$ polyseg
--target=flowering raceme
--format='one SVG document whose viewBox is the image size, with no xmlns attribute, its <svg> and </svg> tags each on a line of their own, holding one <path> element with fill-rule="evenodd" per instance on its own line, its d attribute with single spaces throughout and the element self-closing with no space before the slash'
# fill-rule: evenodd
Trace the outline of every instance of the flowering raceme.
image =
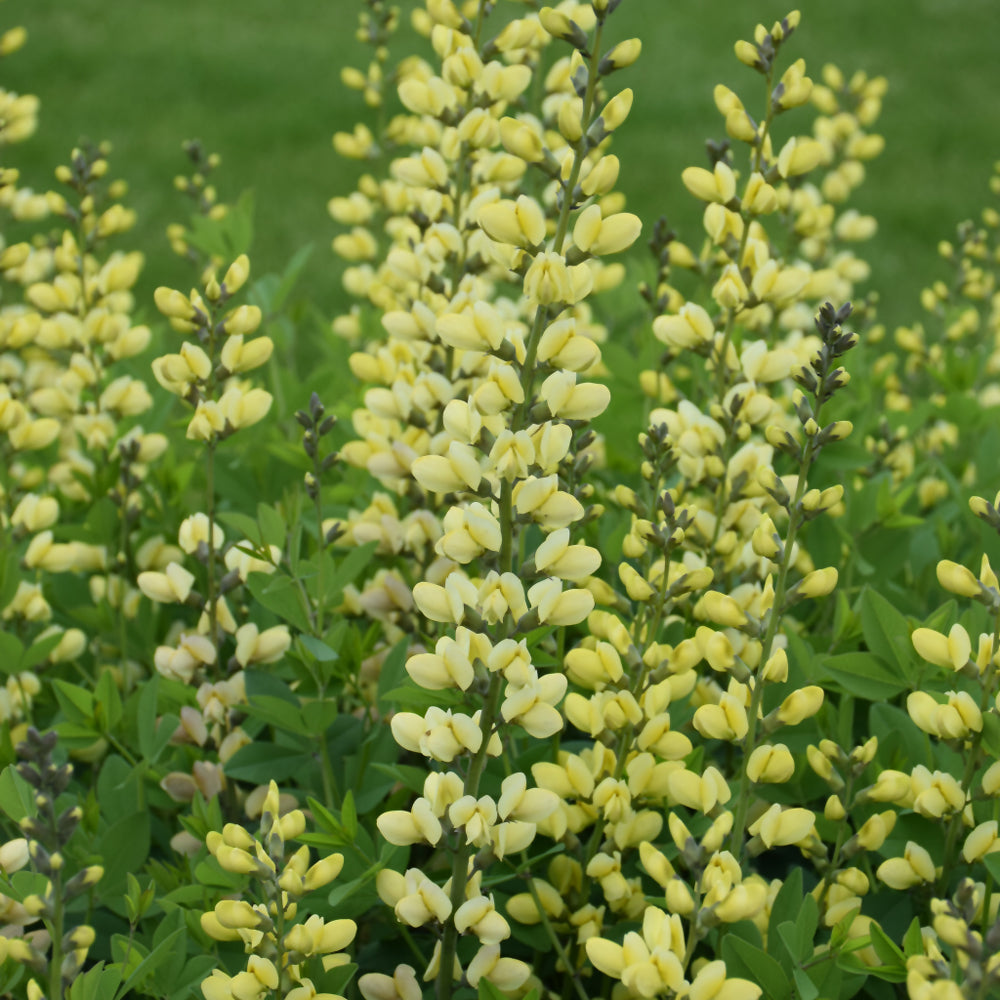
<svg viewBox="0 0 1000 1000">
<path fill-rule="evenodd" d="M 383 813 L 378 826 L 390 843 L 444 845 L 453 854 L 448 910 L 427 911 L 423 923 L 442 923 L 444 931 L 426 974 L 448 996 L 458 936 L 473 933 L 484 956 L 510 935 L 509 926 L 470 870 L 472 846 L 491 849 L 497 857 L 530 847 L 536 828 L 559 807 L 554 793 L 527 788 L 524 773 L 509 776 L 536 805 L 516 807 L 479 792 L 489 758 L 500 754 L 508 732 L 548 739 L 564 728 L 559 706 L 567 687 L 565 675 L 539 673 L 529 635 L 540 626 L 563 628 L 580 624 L 595 606 L 586 584 L 601 564 L 597 549 L 572 539 L 573 528 L 588 512 L 572 484 L 583 467 L 572 455 L 587 443 L 585 424 L 608 407 L 609 390 L 585 377 L 601 358 L 583 298 L 617 279 L 601 258 L 627 248 L 640 234 L 637 217 L 601 206 L 618 172 L 602 166 L 604 141 L 624 119 L 632 95 L 602 96 L 603 79 L 617 64 L 600 50 L 607 8 L 576 5 L 572 32 L 594 32 L 594 52 L 561 59 L 546 78 L 545 113 L 556 129 L 542 138 L 531 118 L 510 116 L 551 37 L 565 37 L 564 15 L 530 15 L 508 24 L 488 47 L 480 38 L 491 4 L 480 4 L 474 26 L 459 19 L 450 3 L 431 3 L 426 23 L 441 69 L 411 65 L 399 84 L 399 97 L 411 114 L 392 123 L 393 139 L 418 145 L 418 152 L 390 164 L 391 180 L 330 204 L 335 216 L 346 222 L 388 211 L 399 218 L 384 228 L 395 238 L 377 269 L 352 268 L 346 280 L 383 312 L 389 343 L 352 357 L 354 372 L 383 386 L 368 391 L 353 424 L 362 437 L 342 451 L 348 462 L 364 466 L 396 493 L 424 490 L 430 511 L 445 506 L 438 531 L 416 551 L 425 576 L 412 590 L 415 610 L 446 630 L 433 649 L 412 654 L 406 666 L 413 681 L 434 691 L 465 690 L 478 708 L 469 714 L 436 708 L 396 714 L 391 727 L 400 746 L 455 768 L 464 759 L 466 772 L 441 771 L 458 796 L 450 805 L 426 794 L 408 810 Z M 525 980 L 530 969 L 521 962 L 472 959 L 509 989 Z M 530 170 L 539 170 L 549 190 L 541 200 L 516 192 Z M 349 244 L 342 238 L 334 248 L 354 260 L 365 241 L 356 229 Z M 510 300 L 496 294 L 504 282 L 515 282 L 521 296 Z M 532 523 L 543 535 L 523 550 Z M 401 218 L 417 209 L 420 223 Z"/>
<path fill-rule="evenodd" d="M 497 5 L 496 0 L 424 0 L 408 12 L 419 54 L 397 52 L 400 12 L 387 0 L 362 0 L 356 38 L 369 55 L 339 73 L 369 119 L 333 136 L 334 151 L 358 166 L 356 185 L 329 200 L 346 299 L 327 346 L 306 341 L 312 308 L 284 309 L 308 253 L 296 254 L 282 275 L 249 275 L 250 199 L 219 200 L 219 157 L 187 142 L 188 172 L 174 181 L 193 213 L 166 231 L 170 249 L 195 268 L 194 288 L 156 288 L 161 331 L 146 329 L 135 295 L 145 260 L 123 242 L 136 222 L 104 146 L 83 142 L 56 172 L 58 191 L 32 190 L 9 162 L 38 126 L 38 100 L 0 89 L 0 209 L 9 224 L 0 245 L 0 666 L 0 823 L 0 992 L 23 998 L 198 991 L 209 1000 L 334 1000 L 351 992 L 353 940 L 366 1000 L 447 1000 L 460 994 L 721 1000 L 885 994 L 894 982 L 913 1000 L 991 996 L 999 984 L 1000 588 L 993 554 L 970 560 L 971 530 L 955 513 L 955 490 L 978 491 L 996 446 L 1000 213 L 991 207 L 938 250 L 952 272 L 923 291 L 923 320 L 884 336 L 859 249 L 878 229 L 854 195 L 884 146 L 876 131 L 886 80 L 794 58 L 798 10 L 736 42 L 733 82 L 714 87 L 718 132 L 701 161 L 669 171 L 698 210 L 694 234 L 642 223 L 620 191 L 616 131 L 632 125 L 631 70 L 644 44 L 618 36 L 620 0 Z M 631 306 L 623 258 L 645 243 L 653 258 Z M 1000 533 L 1000 498 L 972 497 L 975 518 Z M 18 51 L 26 34 L 0 32 L 0 58 Z M 305 377 L 316 381 L 307 404 L 287 406 Z M 151 366 L 142 353 L 163 333 Z"/>
<path fill-rule="evenodd" d="M 207 844 L 212 855 L 224 871 L 256 881 L 260 902 L 253 904 L 242 898 L 225 898 L 201 916 L 201 927 L 211 940 L 242 942 L 249 956 L 245 970 L 231 976 L 217 968 L 200 986 L 206 1000 L 232 1000 L 246 995 L 260 997 L 270 990 L 288 998 L 336 998 L 335 994 L 319 994 L 304 968 L 307 961 L 316 958 L 325 972 L 349 961 L 343 951 L 354 939 L 357 925 L 349 919 L 325 920 L 315 913 L 298 920 L 298 907 L 303 898 L 329 885 L 340 873 L 344 860 L 341 854 L 331 854 L 310 865 L 310 850 L 306 844 L 291 852 L 286 841 L 301 838 L 307 825 L 300 809 L 282 810 L 278 786 L 272 780 L 263 803 L 259 835 L 255 837 L 240 825 L 228 824 L 220 831 L 209 832 Z"/>
</svg>

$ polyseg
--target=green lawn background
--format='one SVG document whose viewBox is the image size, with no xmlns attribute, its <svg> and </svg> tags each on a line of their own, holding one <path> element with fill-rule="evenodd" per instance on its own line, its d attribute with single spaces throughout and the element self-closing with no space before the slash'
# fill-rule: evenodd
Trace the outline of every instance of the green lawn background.
<svg viewBox="0 0 1000 1000">
<path fill-rule="evenodd" d="M 3 86 L 42 98 L 41 129 L 30 142 L 9 151 L 7 163 L 22 167 L 27 181 L 44 188 L 79 136 L 114 142 L 113 171 L 129 180 L 140 221 L 134 240 L 149 256 L 141 291 L 166 282 L 190 283 L 190 273 L 167 252 L 163 228 L 186 212 L 186 202 L 172 190 L 171 177 L 184 166 L 180 141 L 197 136 L 224 157 L 218 185 L 227 198 L 253 187 L 258 210 L 253 256 L 257 271 L 277 270 L 307 241 L 316 245 L 305 275 L 307 293 L 330 315 L 343 299 L 329 241 L 336 231 L 324 208 L 329 196 L 350 191 L 359 169 L 336 157 L 329 138 L 365 114 L 359 96 L 340 86 L 339 69 L 365 59 L 353 35 L 360 2 L 338 0 L 13 0 L 0 7 L 5 24 L 23 23 L 29 30 L 29 45 L 2 65 Z M 940 272 L 933 247 L 962 219 L 979 212 L 986 199 L 986 178 L 992 161 L 1000 156 L 1000 2 L 996 0 L 807 0 L 792 55 L 802 55 L 816 78 L 824 61 L 888 76 L 891 85 L 880 127 L 888 143 L 855 204 L 879 218 L 880 232 L 869 253 L 885 319 L 892 324 L 916 318 L 919 287 Z M 703 162 L 704 139 L 723 133 L 710 93 L 719 80 L 736 88 L 753 111 L 760 107 L 759 78 L 732 57 L 733 40 L 749 36 L 757 19 L 769 22 L 787 11 L 774 3 L 725 0 L 624 0 L 612 21 L 616 37 L 641 36 L 644 47 L 640 62 L 615 80 L 636 90 L 635 108 L 617 144 L 623 164 L 621 188 L 648 226 L 662 213 L 691 238 L 699 225 L 697 208 L 679 183 L 685 165 Z M 518 6 L 500 1 L 501 15 Z"/>
</svg>

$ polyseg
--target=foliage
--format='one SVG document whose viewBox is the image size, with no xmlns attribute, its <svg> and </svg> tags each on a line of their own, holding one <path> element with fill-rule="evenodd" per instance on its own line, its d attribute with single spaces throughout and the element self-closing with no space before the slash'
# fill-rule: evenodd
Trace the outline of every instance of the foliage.
<svg viewBox="0 0 1000 1000">
<path fill-rule="evenodd" d="M 423 55 L 398 47 L 398 9 L 365 0 L 357 28 L 371 61 L 341 74 L 372 113 L 333 145 L 370 171 L 329 203 L 348 308 L 325 334 L 296 286 L 312 252 L 306 246 L 279 275 L 251 276 L 253 198 L 225 201 L 212 181 L 219 157 L 187 142 L 190 171 L 175 182 L 194 210 L 167 238 L 195 275 L 190 292 L 162 285 L 148 304 L 134 295 L 144 255 L 122 248 L 136 220 L 105 144 L 82 143 L 54 173 L 59 189 L 37 193 L 5 162 L 1 174 L 3 302 L 0 306 L 0 594 L 2 881 L 1 989 L 5 995 L 89 1000 L 362 996 L 369 1000 L 510 996 L 714 998 L 983 997 L 1000 994 L 1000 697 L 1000 586 L 987 553 L 1000 524 L 989 476 L 997 449 L 999 212 L 991 207 L 938 248 L 949 275 L 921 292 L 922 320 L 886 333 L 858 249 L 877 227 L 850 202 L 884 143 L 875 129 L 887 81 L 825 65 L 816 83 L 795 53 L 797 10 L 734 46 L 744 82 L 713 91 L 726 136 L 679 174 L 703 221 L 687 236 L 626 211 L 613 144 L 634 103 L 620 85 L 643 46 L 615 35 L 617 0 L 500 8 L 491 0 L 429 0 L 411 14 Z M 0 90 L 3 152 L 36 131 L 38 100 Z M 4 57 L 26 41 L 15 27 L 0 38 Z"/>
</svg>

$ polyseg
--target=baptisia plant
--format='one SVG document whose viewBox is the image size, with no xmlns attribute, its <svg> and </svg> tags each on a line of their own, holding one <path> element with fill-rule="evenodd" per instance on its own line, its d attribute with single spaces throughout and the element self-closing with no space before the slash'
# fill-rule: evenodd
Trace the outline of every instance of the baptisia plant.
<svg viewBox="0 0 1000 1000">
<path fill-rule="evenodd" d="M 299 908 L 309 895 L 327 886 L 341 871 L 344 858 L 339 854 L 330 854 L 312 863 L 309 845 L 304 844 L 293 850 L 287 842 L 301 838 L 307 828 L 304 813 L 298 809 L 283 809 L 278 787 L 272 780 L 263 803 L 259 831 L 255 837 L 242 825 L 231 823 L 207 835 L 207 846 L 213 858 L 225 872 L 248 877 L 249 886 L 237 898 L 227 897 L 201 916 L 202 930 L 217 942 L 241 942 L 248 956 L 245 969 L 232 976 L 218 968 L 200 985 L 205 1000 L 259 1000 L 270 995 L 289 1000 L 344 1000 L 334 993 L 318 991 L 310 974 L 317 976 L 348 964 L 349 958 L 343 951 L 354 939 L 357 925 L 349 919 L 326 920 L 317 913 L 301 914 Z"/>
<path fill-rule="evenodd" d="M 548 740 L 564 728 L 559 705 L 568 685 L 562 670 L 539 671 L 539 642 L 544 635 L 579 625 L 593 609 L 600 554 L 573 534 L 590 516 L 583 477 L 590 462 L 588 422 L 607 408 L 609 390 L 585 377 L 601 360 L 584 301 L 593 290 L 618 278 L 600 259 L 625 249 L 639 236 L 640 222 L 609 195 L 618 173 L 617 159 L 604 154 L 604 143 L 628 114 L 631 92 L 605 93 L 605 79 L 639 55 L 637 41 L 607 47 L 604 39 L 610 4 L 577 5 L 519 18 L 488 39 L 490 3 L 472 4 L 462 11 L 447 2 L 428 4 L 430 37 L 442 64 L 438 73 L 412 65 L 398 92 L 413 116 L 398 132 L 434 139 L 417 154 L 392 162 L 393 185 L 381 191 L 397 212 L 409 205 L 409 217 L 386 229 L 399 236 L 379 270 L 366 271 L 366 295 L 383 308 L 391 345 L 352 359 L 354 369 L 388 384 L 366 395 L 367 411 L 354 417 L 366 440 L 343 449 L 346 460 L 364 465 L 400 494 L 423 496 L 443 515 L 422 542 L 437 556 L 411 594 L 428 645 L 408 658 L 405 669 L 419 686 L 440 693 L 441 703 L 422 712 L 397 712 L 391 731 L 402 748 L 434 762 L 420 798 L 407 810 L 384 812 L 377 825 L 391 844 L 432 847 L 431 857 L 447 859 L 447 878 L 434 877 L 440 862 L 378 876 L 379 893 L 405 925 L 437 929 L 438 939 L 422 976 L 436 979 L 439 997 L 450 996 L 454 982 L 488 979 L 504 989 L 518 989 L 531 973 L 529 965 L 500 953 L 511 926 L 484 884 L 491 865 L 523 853 L 559 804 L 555 792 L 531 787 L 527 775 L 512 768 L 503 781 L 489 761 L 521 746 L 525 736 Z M 558 60 L 545 78 L 543 120 L 519 110 L 543 48 L 553 37 L 570 43 L 573 55 Z M 394 979 L 363 977 L 362 990 L 373 996 L 398 988 L 411 973 L 399 969 Z M 537 182 L 541 197 L 518 192 Z"/>
<path fill-rule="evenodd" d="M 175 331 L 193 337 L 181 345 L 179 352 L 160 356 L 153 364 L 153 373 L 163 388 L 183 399 L 193 410 L 185 436 L 205 448 L 205 511 L 191 514 L 180 524 L 177 547 L 162 547 L 158 567 L 138 574 L 139 590 L 156 603 L 191 607 L 197 615 L 193 628 L 180 620 L 173 630 L 172 641 L 156 648 L 155 667 L 162 676 L 187 684 L 197 681 L 197 708 L 187 705 L 181 708 L 180 740 L 202 746 L 210 742 L 216 749 L 219 761 L 196 760 L 192 776 L 174 772 L 164 779 L 164 788 L 178 801 L 188 801 L 198 792 L 210 798 L 226 787 L 222 765 L 250 739 L 236 721 L 235 708 L 245 701 L 243 669 L 251 664 L 275 662 L 283 656 L 292 641 L 286 624 L 261 630 L 253 621 L 239 622 L 228 604 L 227 595 L 246 582 L 249 573 L 274 573 L 282 553 L 276 544 L 261 549 L 245 540 L 226 546 L 225 534 L 216 517 L 216 452 L 222 442 L 265 417 L 273 401 L 270 392 L 252 385 L 244 376 L 266 364 L 274 347 L 269 336 L 252 337 L 263 319 L 259 306 L 232 302 L 248 280 L 250 264 L 245 254 L 230 264 L 220 281 L 210 268 L 202 291 L 194 290 L 189 295 L 163 286 L 156 291 L 155 302 Z M 185 555 L 201 564 L 201 580 L 182 563 Z"/>
<path fill-rule="evenodd" d="M 0 257 L 4 286 L 0 318 L 0 516 L 5 580 L 0 610 L 9 639 L 6 656 L 39 667 L 95 658 L 128 690 L 140 673 L 129 649 L 128 626 L 136 611 L 135 591 L 130 585 L 136 560 L 138 522 L 149 501 L 148 467 L 167 447 L 165 435 L 146 432 L 137 422 L 153 401 L 143 380 L 128 372 L 129 361 L 148 347 L 150 330 L 134 322 L 134 287 L 144 262 L 142 253 L 115 248 L 135 223 L 135 213 L 124 204 L 126 185 L 109 172 L 109 144 L 82 144 L 54 171 L 59 190 L 36 192 L 21 183 L 17 169 L 5 168 L 0 185 L 0 208 L 21 236 L 20 242 L 5 242 Z M 66 610 L 52 594 L 65 587 L 65 574 L 86 575 L 91 599 L 98 609 L 92 634 L 68 625 Z M 1 140 L 6 150 L 33 133 L 38 100 L 4 93 L 5 112 Z M 34 672 L 21 670 L 16 692 L 9 683 L 0 715 L 15 725 L 25 717 L 39 686 Z M 12 28 L 0 42 L 0 52 L 10 55 L 24 40 L 24 31 Z"/>
</svg>

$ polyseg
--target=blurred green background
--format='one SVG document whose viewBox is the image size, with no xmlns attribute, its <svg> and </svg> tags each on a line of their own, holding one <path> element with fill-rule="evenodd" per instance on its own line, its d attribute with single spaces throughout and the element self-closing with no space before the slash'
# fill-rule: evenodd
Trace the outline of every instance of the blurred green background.
<svg viewBox="0 0 1000 1000">
<path fill-rule="evenodd" d="M 330 315 L 341 300 L 337 263 L 328 248 L 336 229 L 325 210 L 329 197 L 350 191 L 360 168 L 336 157 L 329 138 L 366 114 L 359 96 L 340 85 L 339 68 L 367 62 L 353 35 L 360 1 L 337 0 L 12 0 L 1 8 L 5 25 L 22 23 L 29 29 L 29 45 L 2 65 L 4 87 L 41 96 L 41 129 L 31 141 L 9 151 L 8 164 L 22 167 L 27 182 L 43 188 L 81 135 L 114 142 L 113 171 L 128 180 L 140 220 L 133 243 L 148 252 L 144 286 L 190 282 L 190 272 L 167 251 L 163 228 L 188 212 L 188 202 L 173 191 L 171 180 L 186 165 L 181 140 L 198 137 L 224 158 L 216 180 L 225 200 L 253 188 L 257 206 L 253 259 L 257 273 L 279 270 L 304 242 L 315 244 L 303 288 Z M 825 61 L 889 77 L 890 87 L 880 126 L 888 144 L 853 204 L 879 218 L 880 234 L 868 253 L 886 321 L 901 322 L 916 316 L 920 285 L 940 273 L 934 247 L 960 220 L 978 213 L 986 199 L 986 181 L 991 161 L 1000 155 L 1000 2 L 993 0 L 841 0 L 837 3 L 806 1 L 791 56 L 803 55 L 814 77 Z M 616 145 L 623 164 L 621 187 L 648 227 L 662 213 L 690 239 L 699 228 L 698 208 L 679 183 L 686 165 L 704 162 L 704 139 L 724 134 L 711 97 L 716 81 L 735 87 L 754 112 L 761 104 L 760 79 L 732 57 L 733 42 L 788 11 L 771 0 L 624 0 L 612 22 L 615 37 L 641 36 L 645 48 L 640 62 L 614 79 L 636 90 L 636 106 Z M 411 36 L 404 32 L 395 50 L 408 52 Z M 500 14 L 517 7 L 501 0 Z"/>
</svg>

